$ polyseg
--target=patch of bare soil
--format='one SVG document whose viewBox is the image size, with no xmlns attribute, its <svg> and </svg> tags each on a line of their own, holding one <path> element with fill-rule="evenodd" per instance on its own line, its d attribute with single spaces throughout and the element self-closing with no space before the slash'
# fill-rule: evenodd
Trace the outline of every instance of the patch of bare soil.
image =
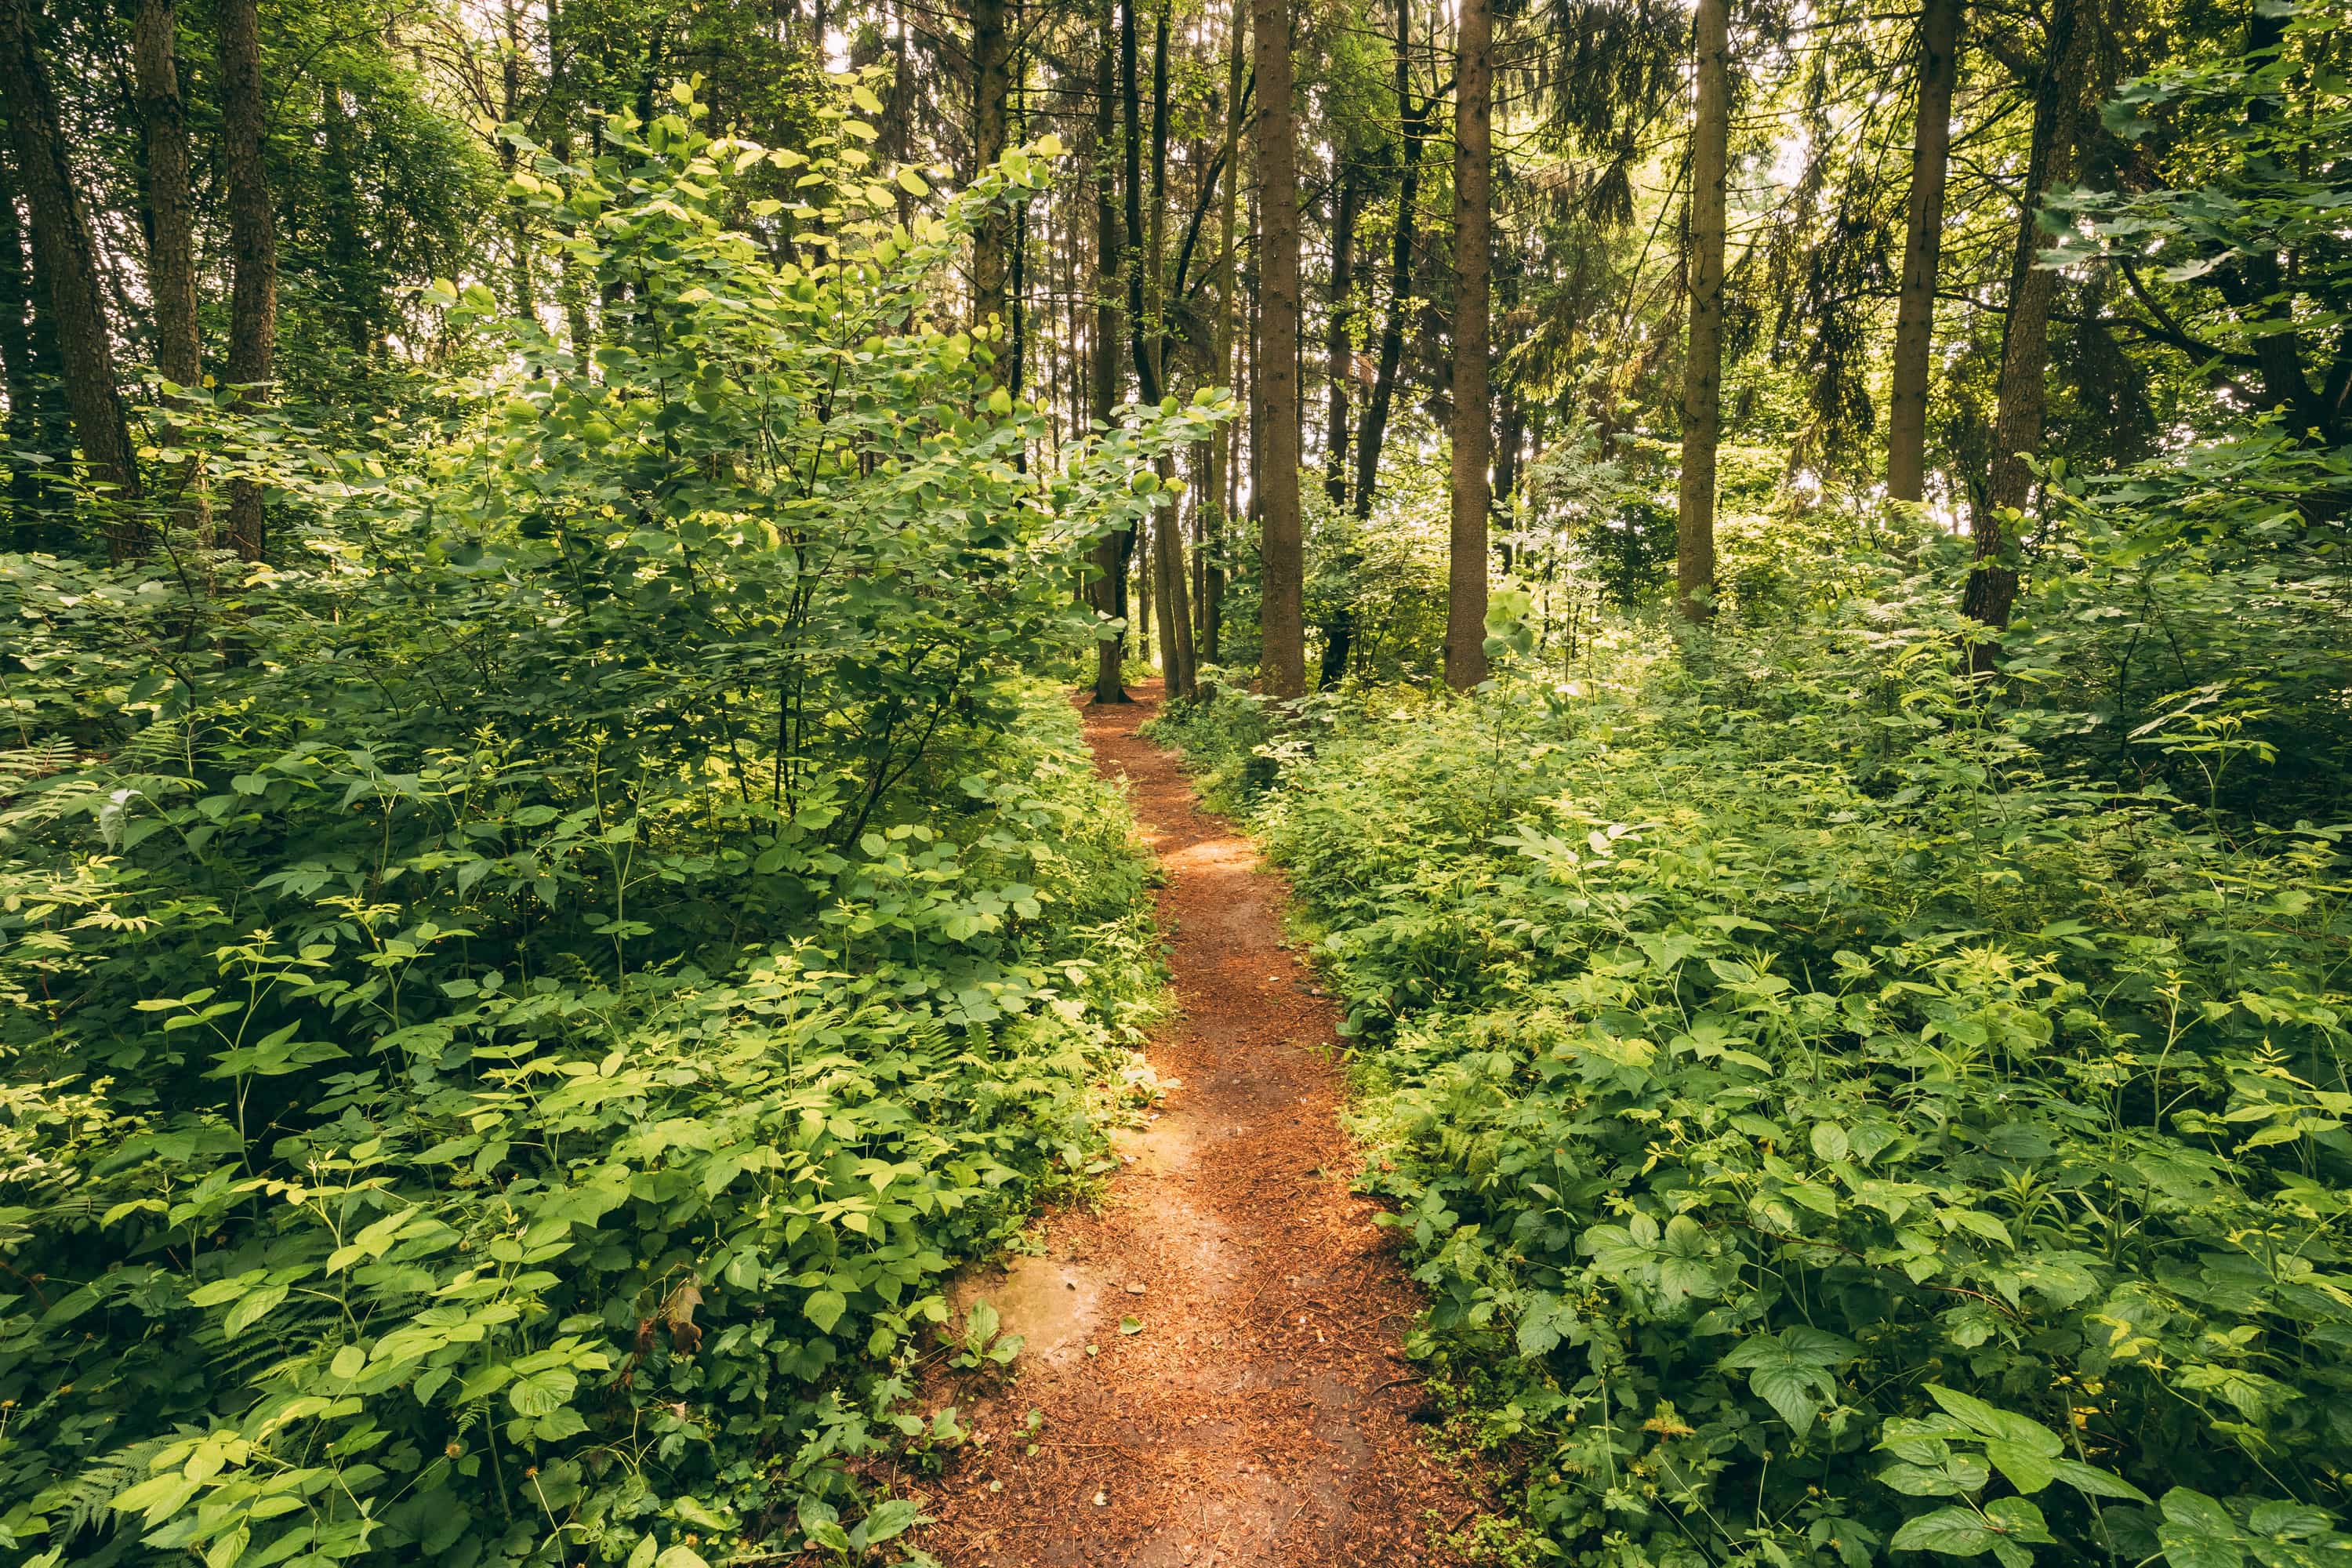
<svg viewBox="0 0 2352 1568">
<path fill-rule="evenodd" d="M 1098 767 L 1129 779 L 1136 813 L 1166 875 L 1157 898 L 1181 1010 L 1147 1053 L 1159 1076 L 1181 1080 L 1151 1129 L 1130 1141 L 1103 1213 L 1051 1215 L 1046 1253 L 966 1280 L 958 1305 L 984 1296 L 1027 1341 L 1016 1379 L 1002 1389 L 976 1378 L 936 1392 L 965 1402 L 965 1424 L 989 1440 L 940 1482 L 921 1542 L 952 1568 L 1098 1564 L 1137 1568 L 1326 1568 L 1454 1563 L 1433 1540 L 1469 1518 L 1475 1500 L 1422 1446 L 1412 1419 L 1425 1398 L 1398 1347 L 1416 1304 L 1365 1199 L 1348 1190 L 1356 1158 L 1338 1123 L 1341 1079 L 1331 1055 L 1337 1012 L 1283 944 L 1284 883 L 1227 823 L 1202 811 L 1173 759 L 1135 734 L 1156 703 L 1085 710 Z M 1034 1457 L 1021 1426 L 1032 1408 L 1044 1413 Z"/>
</svg>

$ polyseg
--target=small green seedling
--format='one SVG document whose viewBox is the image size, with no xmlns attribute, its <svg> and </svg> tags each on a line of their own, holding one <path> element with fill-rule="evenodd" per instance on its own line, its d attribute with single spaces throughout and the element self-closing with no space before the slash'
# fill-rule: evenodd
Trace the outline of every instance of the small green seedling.
<svg viewBox="0 0 2352 1568">
<path fill-rule="evenodd" d="M 941 1330 L 942 1340 L 954 1347 L 950 1364 L 961 1370 L 1002 1370 L 1010 1366 L 1025 1344 L 1024 1336 L 1000 1333 L 1002 1317 L 986 1300 L 976 1300 L 968 1313 L 960 1341 L 950 1330 Z"/>
</svg>

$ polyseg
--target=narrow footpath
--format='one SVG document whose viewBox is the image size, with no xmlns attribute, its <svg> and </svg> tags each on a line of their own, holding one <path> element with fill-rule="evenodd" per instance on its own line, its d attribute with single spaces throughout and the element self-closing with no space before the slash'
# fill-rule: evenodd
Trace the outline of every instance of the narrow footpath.
<svg viewBox="0 0 2352 1568">
<path fill-rule="evenodd" d="M 1430 1543 L 1470 1517 L 1475 1500 L 1423 1447 L 1412 1419 L 1426 1398 L 1398 1346 L 1415 1304 L 1368 1201 L 1349 1191 L 1356 1159 L 1338 1123 L 1342 1078 L 1334 1058 L 1336 1011 L 1283 943 L 1285 885 L 1229 824 L 1202 810 L 1174 759 L 1135 733 L 1157 709 L 1151 691 L 1136 704 L 1084 710 L 1097 767 L 1129 781 L 1135 812 L 1165 874 L 1157 900 L 1180 1007 L 1147 1053 L 1160 1079 L 1179 1079 L 1149 1131 L 1121 1143 L 1125 1163 L 1100 1214 L 1058 1211 L 1045 1219 L 1045 1253 L 966 1281 L 958 1304 L 985 1297 L 1027 1341 L 1017 1377 L 999 1392 L 967 1382 L 965 1423 L 989 1441 L 941 1480 L 920 1542 L 950 1568 L 1100 1564 L 1108 1568 L 1382 1568 L 1456 1562 Z M 1044 1416 L 1033 1439 L 1023 1429 L 1032 1409 Z"/>
</svg>

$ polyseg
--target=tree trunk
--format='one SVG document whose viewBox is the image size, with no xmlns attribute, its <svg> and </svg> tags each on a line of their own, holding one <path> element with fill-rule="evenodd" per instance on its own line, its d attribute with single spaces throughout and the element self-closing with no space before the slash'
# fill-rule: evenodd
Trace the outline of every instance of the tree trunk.
<svg viewBox="0 0 2352 1568">
<path fill-rule="evenodd" d="M 1229 23 L 1226 120 L 1223 131 L 1223 159 L 1229 174 L 1223 195 L 1218 284 L 1219 302 L 1214 350 L 1220 375 L 1230 382 L 1234 378 L 1237 307 L 1236 248 L 1239 192 L 1242 182 L 1239 162 L 1239 124 L 1244 87 L 1243 32 L 1246 16 L 1243 0 L 1234 0 Z M 1212 436 L 1207 485 L 1198 502 L 1201 529 L 1200 658 L 1213 664 L 1219 660 L 1223 574 L 1218 560 L 1227 522 L 1239 430 L 1228 426 Z"/>
<path fill-rule="evenodd" d="M 133 65 L 143 124 L 150 240 L 149 279 L 154 326 L 156 367 L 166 379 L 182 387 L 197 388 L 201 383 L 194 254 L 194 210 L 191 192 L 189 142 L 175 58 L 177 21 L 174 0 L 142 0 L 133 32 Z"/>
<path fill-rule="evenodd" d="M 1962 0 L 1925 0 L 1919 28 L 1921 65 L 1906 232 L 1893 362 L 1887 467 L 1887 491 L 1896 500 L 1917 502 L 1924 497 L 1924 456 L 1933 331 L 1933 312 L 1944 221 L 1951 102 L 1958 74 L 1958 38 Z"/>
<path fill-rule="evenodd" d="M 2221 294 L 2241 319 L 2259 324 L 2249 346 L 2256 363 L 2258 382 L 2254 391 L 2257 406 L 2281 411 L 2298 438 L 2334 447 L 2346 406 L 2340 383 L 2330 396 L 2315 392 L 2304 370 L 2305 333 L 2295 323 L 2293 288 L 2275 251 L 2254 248 L 2241 252 L 2212 276 Z M 2247 65 L 2254 69 L 2275 59 L 2285 40 L 2290 12 L 2258 4 L 2249 7 L 2244 51 Z M 2248 122 L 2256 128 L 2268 127 L 2275 120 L 2275 100 L 2260 93 L 2249 101 Z M 2298 271 L 2296 253 L 2289 251 L 2289 269 Z"/>
<path fill-rule="evenodd" d="M 1694 25 L 1696 105 L 1692 148 L 1688 248 L 1689 325 L 1682 416 L 1682 453 L 1677 536 L 1676 606 L 1685 620 L 1696 623 L 1711 618 L 1716 560 L 1714 531 L 1721 396 L 1721 367 L 1728 121 L 1728 0 L 1698 0 Z"/>
<path fill-rule="evenodd" d="M 1489 404 L 1489 334 L 1492 28 L 1491 0 L 1460 0 L 1456 81 L 1455 228 L 1451 501 L 1444 677 L 1454 690 L 1467 690 L 1485 679 L 1487 666 L 1484 649 L 1487 582 L 1486 551 L 1492 412 Z"/>
<path fill-rule="evenodd" d="M 35 310 L 36 279 L 17 210 L 16 186 L 5 149 L 0 147 L 0 374 L 9 406 L 4 433 L 10 450 L 25 452 L 57 452 L 71 439 L 56 410 L 52 386 L 56 379 L 57 352 L 47 316 Z M 37 517 L 43 487 L 38 468 L 28 462 L 10 463 L 9 503 L 15 549 L 47 548 Z"/>
<path fill-rule="evenodd" d="M 1135 531 L 1135 552 L 1131 559 L 1134 576 L 1134 629 L 1137 639 L 1137 656 L 1148 668 L 1153 662 L 1154 580 L 1158 567 L 1149 517 Z"/>
<path fill-rule="evenodd" d="M 1337 175 L 1327 339 L 1328 424 L 1326 436 L 1325 482 L 1327 494 L 1335 507 L 1344 507 L 1348 498 L 1348 428 L 1349 373 L 1352 361 L 1350 296 L 1353 285 L 1355 237 L 1360 196 L 1356 171 L 1344 163 L 1344 154 L 1334 154 L 1342 160 Z"/>
<path fill-rule="evenodd" d="M 2080 13 L 2079 0 L 2053 0 L 2044 75 L 2037 91 L 2027 178 L 2013 256 L 2005 323 L 1993 462 L 1986 503 L 1972 519 L 1976 561 L 1964 594 L 1964 612 L 1995 629 L 2007 626 L 2018 588 L 2018 574 L 2009 559 L 2008 514 L 2021 510 L 2031 494 L 2032 476 L 2027 458 L 2041 444 L 2046 401 L 2047 335 L 2058 274 L 2034 264 L 2042 244 L 2041 215 L 2047 195 L 2071 179 L 2095 25 Z M 1980 670 L 1990 663 L 1990 645 L 1979 645 L 1973 660 Z"/>
<path fill-rule="evenodd" d="M 264 101 L 260 70 L 257 0 L 223 0 L 220 62 L 230 244 L 234 269 L 227 379 L 243 406 L 267 402 L 273 373 L 278 285 L 275 227 L 263 157 Z M 266 542 L 262 487 L 257 480 L 232 480 L 228 523 L 230 543 L 246 561 L 261 561 Z"/>
<path fill-rule="evenodd" d="M 143 129 L 149 239 L 149 283 L 154 331 L 156 369 L 167 383 L 196 390 L 202 382 L 196 303 L 189 140 L 176 63 L 177 18 L 174 0 L 142 0 L 133 30 L 133 65 Z M 193 464 L 181 463 L 171 473 L 168 487 L 180 497 L 180 522 L 202 538 L 209 523 L 201 492 L 190 493 Z M 164 447 L 178 447 L 182 435 L 176 424 L 167 423 L 162 433 Z M 165 393 L 166 408 L 184 406 L 184 399 Z"/>
<path fill-rule="evenodd" d="M 1007 26 L 1007 0 L 971 0 L 972 58 L 974 76 L 974 177 L 988 171 L 1006 152 L 1011 72 L 1012 37 Z M 975 232 L 973 276 L 974 320 L 979 323 L 1008 318 L 1007 253 L 1010 227 L 1009 214 L 1001 203 L 992 205 Z"/>
<path fill-rule="evenodd" d="M 140 499 L 141 486 L 113 358 L 90 222 L 71 175 L 57 100 L 37 45 L 32 0 L 0 0 L 0 100 L 5 98 L 16 170 L 30 215 L 37 275 L 47 277 L 49 314 L 72 427 L 90 479 L 127 503 Z M 138 552 L 144 533 L 134 522 L 115 520 L 108 524 L 109 552 L 118 561 Z"/>
<path fill-rule="evenodd" d="M 502 124 L 516 124 L 521 120 L 521 68 L 523 55 L 520 6 L 516 0 L 504 0 L 505 46 L 501 55 Z M 526 319 L 535 316 L 536 305 L 526 209 L 519 199 L 509 201 L 510 277 L 516 314 Z M 501 170 L 510 175 L 517 170 L 518 153 L 513 145 L 501 138 L 498 144 Z"/>
<path fill-rule="evenodd" d="M 1096 226 L 1095 318 L 1092 337 L 1092 417 L 1108 424 L 1115 408 L 1119 383 L 1119 311 L 1116 301 L 1117 272 L 1124 247 L 1108 162 L 1113 135 L 1115 29 L 1105 0 L 1102 39 L 1095 73 L 1094 165 Z M 1128 564 L 1136 542 L 1133 529 L 1121 529 L 1107 536 L 1096 549 L 1097 611 L 1121 623 L 1129 619 Z M 1128 631 L 1098 642 L 1094 700 L 1100 704 L 1131 701 L 1123 686 L 1122 670 Z"/>
<path fill-rule="evenodd" d="M 571 165 L 573 154 L 572 121 L 579 107 L 566 79 L 571 51 L 563 23 L 563 0 L 548 0 L 548 51 L 551 71 L 547 90 L 556 108 L 550 135 L 550 151 L 560 163 Z M 584 378 L 589 375 L 594 337 L 588 307 L 591 276 L 582 259 L 566 247 L 558 258 L 558 289 L 566 321 L 568 344 L 575 359 L 575 374 Z"/>
<path fill-rule="evenodd" d="M 1196 695 L 1192 634 L 1177 497 L 1171 495 L 1167 505 L 1156 509 L 1153 531 L 1157 538 L 1154 589 L 1163 666 L 1167 678 L 1164 693 L 1171 699 L 1192 700 Z M 1172 455 L 1163 453 L 1157 462 L 1163 494 L 1171 489 L 1177 476 Z"/>
<path fill-rule="evenodd" d="M 1400 175 L 1391 256 L 1391 299 L 1380 349 L 1376 376 L 1358 435 L 1355 510 L 1359 518 L 1370 517 L 1377 485 L 1378 467 L 1403 346 L 1406 311 L 1412 287 L 1412 253 L 1421 157 L 1428 106 L 1412 101 L 1409 69 L 1410 0 L 1396 0 L 1397 39 L 1394 58 L 1395 93 L 1400 119 Z"/>
<path fill-rule="evenodd" d="M 1167 395 L 1164 358 L 1168 342 L 1162 290 L 1167 201 L 1168 69 L 1172 9 L 1164 0 L 1156 21 L 1152 72 L 1150 219 L 1141 217 L 1139 85 L 1136 77 L 1133 0 L 1124 0 L 1121 47 L 1126 119 L 1127 208 L 1130 238 L 1129 274 L 1130 324 L 1139 386 L 1145 402 L 1156 404 Z M 1154 510 L 1148 593 L 1154 606 L 1166 696 L 1189 700 L 1194 694 L 1192 642 L 1181 531 L 1172 505 Z M 1163 486 L 1175 478 L 1172 458 L 1163 454 L 1158 463 Z M 1141 234 L 1149 234 L 1143 254 L 1137 255 L 1133 243 Z"/>
<path fill-rule="evenodd" d="M 1265 498 L 1261 541 L 1261 684 L 1267 694 L 1282 700 L 1304 696 L 1303 552 L 1300 515 L 1299 254 L 1300 239 L 1289 0 L 1252 0 L 1258 114 L 1255 153 L 1262 228 L 1261 353 L 1256 374 L 1264 390 L 1265 424 L 1258 447 L 1265 460 L 1255 479 Z"/>
</svg>

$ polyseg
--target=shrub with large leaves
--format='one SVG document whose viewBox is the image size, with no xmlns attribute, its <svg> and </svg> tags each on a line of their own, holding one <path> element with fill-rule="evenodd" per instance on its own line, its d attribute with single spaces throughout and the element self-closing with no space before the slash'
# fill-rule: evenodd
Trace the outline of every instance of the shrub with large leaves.
<svg viewBox="0 0 2352 1568">
<path fill-rule="evenodd" d="M 2352 1549 L 2339 1524 L 2352 1447 L 2352 1089 L 2342 1070 L 2352 901 L 2340 830 L 2218 823 L 2206 809 L 2053 777 L 2028 740 L 2063 718 L 1991 699 L 1966 674 L 1948 579 L 1880 563 L 1867 595 L 1678 650 L 1618 626 L 1569 683 L 1512 668 L 1471 702 L 1377 690 L 1284 717 L 1234 698 L 1161 723 L 1252 808 L 1324 929 L 1319 952 L 1349 1007 L 1372 1169 L 1431 1301 L 1412 1350 L 1442 1371 L 1482 1439 L 1512 1458 L 1534 1552 L 1586 1563 L 1864 1565 L 1894 1552 L 1969 1559 L 2312 1568 Z"/>
<path fill-rule="evenodd" d="M 462 374 L 425 380 L 369 450 L 311 450 L 299 421 L 187 411 L 199 469 L 265 476 L 290 542 L 275 567 L 247 569 L 184 534 L 122 568 L 0 557 L 12 642 L 0 791 L 0 1545 L 33 1563 L 626 1562 L 676 1568 L 772 1539 L 883 1552 L 914 1520 L 867 1471 L 889 1442 L 957 1436 L 899 1410 L 955 1262 L 1002 1245 L 1034 1194 L 1098 1169 L 1098 1117 L 1149 997 L 1139 859 L 1063 704 L 1029 670 L 1094 631 L 1070 593 L 1092 541 L 1153 506 L 1152 461 L 1221 416 L 1216 400 L 1142 411 L 1063 448 L 1057 468 L 1024 464 L 1045 417 L 995 374 L 996 335 L 943 321 L 933 297 L 959 234 L 1043 178 L 1050 146 L 1014 153 L 957 200 L 899 225 L 843 100 L 835 140 L 796 152 L 709 137 L 685 91 L 658 119 L 608 121 L 593 165 L 527 149 L 509 195 L 557 230 L 602 302 L 591 343 L 500 316 L 479 287 L 437 290 Z M 758 164 L 790 176 L 793 205 L 738 187 Z"/>
</svg>

